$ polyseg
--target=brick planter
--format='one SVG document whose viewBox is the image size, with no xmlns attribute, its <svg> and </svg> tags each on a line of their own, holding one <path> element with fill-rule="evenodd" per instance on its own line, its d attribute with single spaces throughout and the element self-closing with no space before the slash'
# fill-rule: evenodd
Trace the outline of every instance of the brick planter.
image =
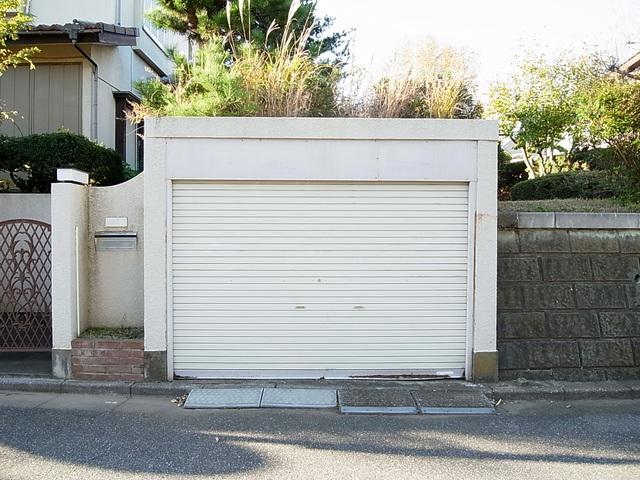
<svg viewBox="0 0 640 480">
<path fill-rule="evenodd" d="M 144 340 L 81 339 L 73 339 L 72 344 L 72 378 L 82 380 L 129 381 L 144 381 Z"/>
</svg>

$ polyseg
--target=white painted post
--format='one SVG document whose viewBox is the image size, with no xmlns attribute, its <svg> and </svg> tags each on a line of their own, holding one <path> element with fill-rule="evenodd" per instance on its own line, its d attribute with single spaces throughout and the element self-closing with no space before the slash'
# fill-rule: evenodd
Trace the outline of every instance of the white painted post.
<svg viewBox="0 0 640 480">
<path fill-rule="evenodd" d="M 53 376 L 61 378 L 70 377 L 71 342 L 88 324 L 88 190 L 89 186 L 66 183 L 53 183 L 52 186 L 51 207 L 52 312 L 53 347 L 52 352 Z"/>
<path fill-rule="evenodd" d="M 474 298 L 473 367 L 473 380 L 478 381 L 486 381 L 497 380 L 498 366 L 496 321 L 497 275 L 497 143 L 490 141 L 478 141 L 478 174 L 475 223 L 476 249 L 475 254 L 474 283 L 475 287 Z"/>
<path fill-rule="evenodd" d="M 156 374 L 147 376 L 154 379 L 163 376 L 172 380 L 172 372 L 166 368 L 167 356 L 167 270 L 166 266 L 167 244 L 167 185 L 165 164 L 166 160 L 166 139 L 155 137 L 156 119 L 146 119 L 145 124 L 145 138 L 144 213 L 144 346 L 148 364 L 153 363 Z M 157 372 L 165 368 L 163 375 Z"/>
</svg>

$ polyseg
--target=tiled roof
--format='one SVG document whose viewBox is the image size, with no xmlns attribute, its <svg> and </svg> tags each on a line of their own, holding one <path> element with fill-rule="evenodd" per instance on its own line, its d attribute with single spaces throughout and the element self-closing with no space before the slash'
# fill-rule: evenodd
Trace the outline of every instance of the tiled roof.
<svg viewBox="0 0 640 480">
<path fill-rule="evenodd" d="M 97 33 L 104 32 L 115 33 L 121 35 L 133 36 L 135 37 L 139 36 L 139 30 L 135 27 L 125 27 L 108 23 L 98 22 L 94 23 L 81 21 L 76 21 L 64 25 L 58 24 L 42 24 L 29 27 L 26 33 L 30 32 L 55 33 L 66 33 L 71 28 L 78 28 L 79 33 Z"/>
<path fill-rule="evenodd" d="M 128 45 L 132 46 L 136 45 L 136 38 L 140 35 L 137 27 L 127 27 L 101 22 L 87 22 L 73 19 L 73 22 L 64 24 L 43 24 L 31 26 L 26 30 L 20 33 L 19 39 L 7 43 L 22 44 L 59 43 L 97 43 L 109 45 Z"/>
</svg>

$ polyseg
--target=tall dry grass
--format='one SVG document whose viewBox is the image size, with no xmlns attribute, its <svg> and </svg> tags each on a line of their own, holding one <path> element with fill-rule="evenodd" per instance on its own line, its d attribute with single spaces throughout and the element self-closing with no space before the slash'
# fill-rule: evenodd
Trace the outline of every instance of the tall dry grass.
<svg viewBox="0 0 640 480">
<path fill-rule="evenodd" d="M 243 82 L 244 87 L 250 100 L 257 108 L 256 114 L 260 116 L 285 116 L 294 117 L 307 115 L 313 106 L 318 86 L 316 80 L 326 67 L 315 62 L 309 55 L 306 46 L 314 25 L 307 19 L 300 33 L 296 35 L 293 26 L 296 12 L 300 6 L 300 0 L 295 0 L 291 3 L 286 24 L 281 27 L 272 22 L 266 36 L 264 48 L 257 48 L 248 41 L 239 46 L 232 45 L 235 59 L 231 69 Z M 281 28 L 283 29 L 281 39 L 276 48 L 271 50 L 266 47 L 271 33 Z M 240 1 L 240 12 L 243 12 L 245 3 L 250 12 L 250 1 Z M 249 28 L 244 26 L 246 16 L 241 16 L 244 31 L 249 32 Z"/>
<path fill-rule="evenodd" d="M 475 116 L 477 106 L 473 103 L 474 79 L 466 54 L 451 47 L 438 45 L 435 41 L 429 40 L 420 45 L 407 46 L 398 51 L 387 64 L 380 79 L 373 83 L 357 86 L 357 76 L 355 90 L 360 89 L 360 93 L 348 95 L 342 104 L 342 113 L 348 116 L 383 118 L 466 118 Z"/>
</svg>

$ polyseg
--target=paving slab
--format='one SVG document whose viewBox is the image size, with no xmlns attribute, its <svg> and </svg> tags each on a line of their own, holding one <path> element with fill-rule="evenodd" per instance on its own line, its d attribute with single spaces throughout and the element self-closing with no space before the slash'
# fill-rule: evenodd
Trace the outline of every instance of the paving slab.
<svg viewBox="0 0 640 480">
<path fill-rule="evenodd" d="M 337 392 L 333 389 L 303 388 L 265 388 L 262 398 L 261 407 L 286 408 L 334 408 L 337 404 Z"/>
<path fill-rule="evenodd" d="M 466 390 L 467 391 L 457 390 L 453 391 L 428 389 L 420 389 L 412 392 L 418 406 L 420 413 L 441 415 L 452 414 L 492 414 L 496 412 L 492 401 L 480 391 Z"/>
<path fill-rule="evenodd" d="M 212 409 L 235 408 L 259 408 L 263 392 L 263 388 L 215 388 L 213 389 L 195 389 L 190 392 L 184 406 L 185 409 L 196 409 L 201 408 Z"/>
<path fill-rule="evenodd" d="M 339 408 L 340 413 L 345 414 L 417 414 L 418 412 L 415 402 L 409 390 L 401 389 L 350 389 L 350 390 L 338 390 Z"/>
</svg>

